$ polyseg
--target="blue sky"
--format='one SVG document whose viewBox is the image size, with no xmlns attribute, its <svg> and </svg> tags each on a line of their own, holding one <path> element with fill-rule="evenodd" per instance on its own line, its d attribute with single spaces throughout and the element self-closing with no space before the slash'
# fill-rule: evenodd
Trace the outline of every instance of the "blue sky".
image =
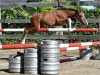
<svg viewBox="0 0 100 75">
<path fill-rule="evenodd" d="M 82 6 L 83 8 L 92 9 L 96 7 L 93 6 Z M 82 1 L 95 1 L 93 0 L 79 0 Z"/>
</svg>

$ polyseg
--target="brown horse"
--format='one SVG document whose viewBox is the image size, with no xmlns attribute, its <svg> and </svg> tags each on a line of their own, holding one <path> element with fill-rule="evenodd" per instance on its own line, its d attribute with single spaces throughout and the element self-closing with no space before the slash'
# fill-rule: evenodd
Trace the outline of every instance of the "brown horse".
<svg viewBox="0 0 100 75">
<path fill-rule="evenodd" d="M 27 24 L 26 28 L 25 26 L 24 34 L 21 40 L 21 43 L 24 44 L 25 43 L 25 39 L 28 33 L 31 32 L 37 31 L 40 27 L 40 26 L 44 25 L 51 26 L 62 26 L 68 23 L 69 23 L 68 18 L 75 18 L 73 19 L 77 20 L 86 25 L 88 25 L 88 22 L 86 18 L 85 17 L 84 13 L 80 10 L 75 10 L 63 8 L 59 9 L 58 9 L 54 11 L 45 13 L 34 13 L 31 18 L 31 23 L 29 24 Z"/>
</svg>

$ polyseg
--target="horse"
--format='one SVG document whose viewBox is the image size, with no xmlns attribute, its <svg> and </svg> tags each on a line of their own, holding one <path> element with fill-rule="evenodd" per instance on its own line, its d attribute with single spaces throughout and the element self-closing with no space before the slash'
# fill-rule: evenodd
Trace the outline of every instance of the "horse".
<svg viewBox="0 0 100 75">
<path fill-rule="evenodd" d="M 25 42 L 26 37 L 30 32 L 34 32 L 38 30 L 41 26 L 45 25 L 50 26 L 63 26 L 68 23 L 69 23 L 69 18 L 71 18 L 75 20 L 77 20 L 86 25 L 88 25 L 88 21 L 84 14 L 82 10 L 75 10 L 71 9 L 61 8 L 62 9 L 58 9 L 50 12 L 46 12 L 34 13 L 31 18 L 30 21 L 31 19 L 31 23 L 29 23 L 25 26 L 24 33 L 21 39 L 21 43 L 24 44 Z"/>
</svg>

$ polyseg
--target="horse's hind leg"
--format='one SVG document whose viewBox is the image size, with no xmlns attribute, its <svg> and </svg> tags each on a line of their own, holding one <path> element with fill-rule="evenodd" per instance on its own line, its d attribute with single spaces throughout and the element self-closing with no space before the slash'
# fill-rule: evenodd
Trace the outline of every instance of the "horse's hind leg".
<svg viewBox="0 0 100 75">
<path fill-rule="evenodd" d="M 25 44 L 25 41 L 26 37 L 31 30 L 31 24 L 30 23 L 26 25 L 24 31 L 23 35 L 21 39 L 21 44 Z"/>
<path fill-rule="evenodd" d="M 21 39 L 21 44 L 25 44 L 25 42 L 26 36 L 29 34 L 25 34 L 25 32 Z"/>
<path fill-rule="evenodd" d="M 40 19 L 37 20 L 36 18 L 36 20 L 32 19 L 31 20 L 31 24 L 29 24 L 25 27 L 24 34 L 21 39 L 21 44 L 25 44 L 25 40 L 27 35 L 28 35 L 29 32 L 33 32 L 37 31 L 40 27 Z"/>
<path fill-rule="evenodd" d="M 21 44 L 25 44 L 25 41 L 27 34 L 28 36 L 29 30 L 26 30 L 25 28 L 24 33 L 21 39 Z"/>
<path fill-rule="evenodd" d="M 25 44 L 25 40 L 27 35 L 28 35 L 29 32 L 33 32 L 37 31 L 40 27 L 40 24 L 36 24 L 38 25 L 34 27 L 31 27 L 31 26 L 27 28 L 28 27 L 25 28 L 24 33 L 21 39 L 21 44 Z"/>
</svg>

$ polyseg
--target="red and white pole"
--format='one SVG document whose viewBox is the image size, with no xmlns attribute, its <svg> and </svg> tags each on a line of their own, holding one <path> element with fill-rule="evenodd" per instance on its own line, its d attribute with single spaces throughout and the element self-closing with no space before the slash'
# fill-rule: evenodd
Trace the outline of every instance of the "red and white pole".
<svg viewBox="0 0 100 75">
<path fill-rule="evenodd" d="M 69 32 L 67 31 L 71 32 L 75 31 L 76 32 L 95 32 L 99 30 L 96 28 L 41 28 L 36 31 L 38 32 L 43 32 L 56 31 L 56 32 L 59 31 L 59 32 L 62 31 L 66 31 Z M 14 28 L 16 29 L 0 29 L 0 32 L 23 32 L 24 30 L 25 29 L 20 29 Z"/>
<path fill-rule="evenodd" d="M 37 44 L 35 43 L 33 44 L 17 44 L 5 45 L 0 45 L 0 49 L 14 49 L 27 48 L 37 48 Z"/>
<path fill-rule="evenodd" d="M 0 29 L 0 32 L 23 32 L 25 30 L 23 29 L 19 29 L 15 28 L 17 29 Z"/>
<path fill-rule="evenodd" d="M 60 62 L 64 62 L 73 61 L 78 59 L 78 57 L 60 57 Z"/>
<path fill-rule="evenodd" d="M 60 48 L 65 47 L 65 48 L 70 47 L 76 47 L 85 46 L 89 46 L 94 45 L 92 46 L 96 45 L 100 45 L 100 41 L 96 42 L 88 42 L 76 43 L 70 43 L 64 44 L 60 44 Z"/>
<path fill-rule="evenodd" d="M 79 32 L 95 32 L 99 30 L 96 28 L 41 28 L 37 31 L 43 32 L 46 31 L 44 32 L 53 31 L 67 31 L 74 32 L 72 31 Z"/>
<path fill-rule="evenodd" d="M 80 47 L 66 47 L 68 48 L 64 47 L 60 47 L 60 52 L 71 51 L 77 50 L 81 50 L 89 48 L 89 46 L 82 46 Z"/>
</svg>

